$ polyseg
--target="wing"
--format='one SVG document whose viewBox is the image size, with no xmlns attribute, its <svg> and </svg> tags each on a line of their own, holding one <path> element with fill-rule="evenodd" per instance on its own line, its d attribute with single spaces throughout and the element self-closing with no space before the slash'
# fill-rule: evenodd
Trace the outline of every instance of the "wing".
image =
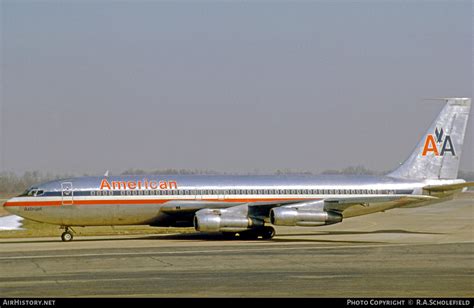
<svg viewBox="0 0 474 308">
<path fill-rule="evenodd" d="M 168 202 L 161 207 L 161 211 L 168 214 L 179 213 L 193 213 L 199 210 L 204 209 L 224 209 L 244 205 L 255 208 L 268 208 L 267 212 L 273 207 L 298 203 L 302 201 L 287 200 L 275 202 L 276 201 L 257 202 L 243 203 L 232 203 L 221 201 L 210 201 L 206 202 L 200 201 L 172 201 Z"/>
<path fill-rule="evenodd" d="M 396 207 L 400 207 L 405 205 L 427 201 L 437 200 L 438 198 L 432 196 L 420 195 L 388 195 L 386 196 L 377 196 L 353 197 L 349 196 L 345 197 L 300 201 L 302 200 L 291 200 L 262 202 L 240 203 L 229 204 L 228 202 L 220 201 L 209 202 L 195 201 L 172 201 L 168 202 L 162 206 L 161 211 L 168 214 L 183 215 L 193 215 L 198 211 L 204 209 L 229 210 L 247 208 L 247 215 L 260 219 L 265 219 L 269 218 L 270 210 L 275 207 L 279 207 L 283 206 L 293 208 L 308 209 L 314 209 L 322 211 L 329 211 L 341 213 L 346 217 L 356 216 L 385 210 Z"/>
<path fill-rule="evenodd" d="M 420 202 L 437 200 L 439 198 L 425 195 L 388 195 L 386 196 L 377 196 L 337 198 L 329 198 L 324 200 L 324 210 L 328 211 L 332 211 L 343 212 L 347 209 L 353 206 L 358 205 L 365 207 L 388 204 L 398 205 L 401 206 L 406 204 Z"/>
</svg>

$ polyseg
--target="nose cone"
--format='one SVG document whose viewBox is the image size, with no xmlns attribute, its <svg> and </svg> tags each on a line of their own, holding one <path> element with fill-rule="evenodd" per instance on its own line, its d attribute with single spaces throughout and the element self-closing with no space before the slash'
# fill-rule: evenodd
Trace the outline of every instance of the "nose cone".
<svg viewBox="0 0 474 308">
<path fill-rule="evenodd" d="M 4 211 L 13 214 L 17 214 L 15 209 L 16 209 L 15 205 L 14 207 L 11 201 L 13 199 L 6 199 L 4 200 L 0 200 L 0 202 L 4 202 L 3 203 L 2 207 Z"/>
</svg>

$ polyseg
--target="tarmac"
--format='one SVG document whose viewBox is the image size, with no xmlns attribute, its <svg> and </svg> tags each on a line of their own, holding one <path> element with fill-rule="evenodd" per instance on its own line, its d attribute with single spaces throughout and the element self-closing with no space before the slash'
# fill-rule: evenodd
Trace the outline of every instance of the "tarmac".
<svg viewBox="0 0 474 308">
<path fill-rule="evenodd" d="M 474 248 L 473 217 L 474 193 L 464 193 L 456 200 L 413 209 L 400 209 L 348 219 L 339 224 L 315 228 L 293 227 L 276 227 L 277 234 L 272 241 L 255 241 L 226 240 L 218 235 L 202 234 L 90 237 L 76 237 L 73 242 L 64 243 L 58 238 L 17 238 L 0 240 L 0 296 L 5 297 L 217 297 L 474 297 Z"/>
</svg>

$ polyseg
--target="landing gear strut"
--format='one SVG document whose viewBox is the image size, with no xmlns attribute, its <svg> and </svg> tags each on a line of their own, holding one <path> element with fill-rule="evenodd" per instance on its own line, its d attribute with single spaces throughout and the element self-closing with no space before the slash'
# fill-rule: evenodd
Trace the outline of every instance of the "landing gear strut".
<svg viewBox="0 0 474 308">
<path fill-rule="evenodd" d="M 61 238 L 63 242 L 68 242 L 73 240 L 73 234 L 69 229 L 69 227 L 65 226 L 64 229 L 65 227 L 65 232 L 62 233 Z"/>
</svg>

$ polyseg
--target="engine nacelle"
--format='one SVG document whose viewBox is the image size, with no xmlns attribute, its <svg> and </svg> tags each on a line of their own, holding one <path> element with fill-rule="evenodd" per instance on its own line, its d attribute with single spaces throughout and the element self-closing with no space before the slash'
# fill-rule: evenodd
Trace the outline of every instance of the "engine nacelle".
<svg viewBox="0 0 474 308">
<path fill-rule="evenodd" d="M 264 226 L 264 222 L 260 220 L 251 218 L 246 216 L 234 215 L 228 213 L 224 214 L 217 210 L 202 210 L 197 212 L 194 218 L 194 226 L 197 231 L 206 232 L 239 232 L 247 230 L 252 228 Z"/>
<path fill-rule="evenodd" d="M 319 226 L 333 224 L 341 222 L 343 218 L 341 214 L 334 212 L 321 211 L 309 210 L 302 210 L 294 208 L 282 207 L 277 208 L 273 208 L 270 212 L 270 219 L 271 223 L 275 225 L 290 226 Z"/>
</svg>

